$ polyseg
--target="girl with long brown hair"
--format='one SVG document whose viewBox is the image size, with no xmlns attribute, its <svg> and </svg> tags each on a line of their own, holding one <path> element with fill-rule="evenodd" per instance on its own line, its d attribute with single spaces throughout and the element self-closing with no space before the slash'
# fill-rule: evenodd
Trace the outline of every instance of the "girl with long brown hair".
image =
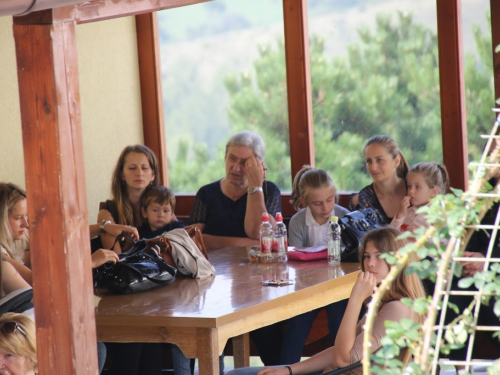
<svg viewBox="0 0 500 375">
<path fill-rule="evenodd" d="M 360 259 L 361 271 L 351 293 L 344 316 L 335 341 L 335 345 L 323 351 L 304 361 L 282 367 L 254 368 L 247 368 L 234 370 L 226 375 L 296 375 L 305 374 L 318 375 L 324 372 L 340 367 L 344 367 L 362 360 L 363 328 L 365 316 L 358 323 L 358 317 L 363 306 L 370 298 L 377 285 L 388 275 L 390 267 L 386 261 L 379 256 L 385 253 L 396 252 L 407 244 L 406 240 L 396 239 L 400 232 L 392 228 L 385 227 L 373 230 L 364 237 L 360 250 Z M 422 322 L 423 318 L 402 302 L 402 298 L 416 299 L 425 296 L 423 285 L 416 274 L 406 274 L 407 265 L 403 271 L 398 275 L 383 298 L 382 304 L 378 311 L 374 321 L 370 349 L 372 353 L 381 347 L 381 340 L 385 335 L 385 322 L 406 319 Z M 351 374 L 362 374 L 362 368 L 353 369 Z"/>
</svg>

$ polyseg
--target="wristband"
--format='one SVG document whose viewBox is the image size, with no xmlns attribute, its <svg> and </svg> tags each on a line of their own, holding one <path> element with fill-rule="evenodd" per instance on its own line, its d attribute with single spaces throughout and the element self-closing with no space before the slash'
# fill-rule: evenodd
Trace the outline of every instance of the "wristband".
<svg viewBox="0 0 500 375">
<path fill-rule="evenodd" d="M 289 373 L 289 375 L 293 375 L 293 374 L 292 370 L 290 366 L 286 365 L 287 366 L 283 366 L 288 369 Z"/>
</svg>

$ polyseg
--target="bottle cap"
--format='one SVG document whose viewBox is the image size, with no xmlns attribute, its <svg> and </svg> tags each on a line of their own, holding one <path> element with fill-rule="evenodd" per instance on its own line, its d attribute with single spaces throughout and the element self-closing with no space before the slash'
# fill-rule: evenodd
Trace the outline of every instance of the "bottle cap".
<svg viewBox="0 0 500 375">
<path fill-rule="evenodd" d="M 338 222 L 338 217 L 336 216 L 332 216 L 330 220 L 332 221 L 330 222 Z"/>
<path fill-rule="evenodd" d="M 275 219 L 277 223 L 278 222 L 283 222 L 283 218 L 281 212 L 277 212 L 276 215 Z"/>
<path fill-rule="evenodd" d="M 267 212 L 264 212 L 262 215 L 262 221 L 265 222 L 269 222 L 269 217 Z"/>
</svg>

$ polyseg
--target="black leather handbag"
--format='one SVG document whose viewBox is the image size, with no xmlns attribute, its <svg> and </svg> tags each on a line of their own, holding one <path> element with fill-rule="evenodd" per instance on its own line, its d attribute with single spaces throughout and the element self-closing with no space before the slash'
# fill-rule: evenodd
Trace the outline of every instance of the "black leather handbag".
<svg viewBox="0 0 500 375">
<path fill-rule="evenodd" d="M 119 254 L 120 260 L 117 264 L 105 264 L 94 270 L 94 286 L 107 288 L 110 292 L 120 294 L 130 294 L 144 291 L 170 284 L 174 282 L 177 270 L 173 267 L 167 264 L 159 255 L 155 247 L 147 247 L 147 240 L 141 240 L 134 243 L 131 249 L 125 253 Z"/>
<path fill-rule="evenodd" d="M 384 220 L 380 214 L 376 209 L 366 208 L 365 209 L 352 212 L 339 219 L 341 230 L 341 235 L 342 241 L 345 247 L 341 254 L 341 262 L 358 262 L 359 245 L 361 244 L 362 239 L 367 232 L 373 229 L 386 226 Z"/>
</svg>

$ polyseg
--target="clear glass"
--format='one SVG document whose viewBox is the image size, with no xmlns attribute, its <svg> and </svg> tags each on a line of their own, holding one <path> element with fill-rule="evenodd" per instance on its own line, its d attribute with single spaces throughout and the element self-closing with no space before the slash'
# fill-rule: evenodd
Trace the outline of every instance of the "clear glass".
<svg viewBox="0 0 500 375">
<path fill-rule="evenodd" d="M 376 134 L 386 134 L 395 139 L 410 164 L 425 161 L 442 162 L 442 153 L 438 54 L 436 34 L 436 0 L 403 1 L 395 0 L 371 0 L 349 1 L 311 0 L 308 5 L 315 145 L 315 165 L 328 171 L 340 191 L 357 191 L 372 182 L 365 170 L 362 150 L 365 140 Z"/>
<path fill-rule="evenodd" d="M 462 5 L 462 22 L 464 53 L 465 63 L 464 72 L 466 91 L 466 105 L 469 161 L 479 160 L 487 140 L 479 138 L 481 134 L 489 134 L 496 115 L 490 109 L 495 107 L 493 75 L 493 65 L 490 10 L 490 0 L 478 0 L 470 1 L 463 0 Z"/>
<path fill-rule="evenodd" d="M 283 10 L 281 1 L 257 0 L 218 0 L 211 2 L 160 11 L 159 18 L 161 49 L 162 75 L 170 182 L 175 193 L 194 193 L 203 185 L 224 177 L 224 155 L 225 143 L 232 134 L 245 129 L 254 130 L 262 136 L 267 146 L 266 165 L 268 170 L 267 179 L 276 183 L 283 192 L 291 188 L 285 64 L 283 44 Z"/>
</svg>

